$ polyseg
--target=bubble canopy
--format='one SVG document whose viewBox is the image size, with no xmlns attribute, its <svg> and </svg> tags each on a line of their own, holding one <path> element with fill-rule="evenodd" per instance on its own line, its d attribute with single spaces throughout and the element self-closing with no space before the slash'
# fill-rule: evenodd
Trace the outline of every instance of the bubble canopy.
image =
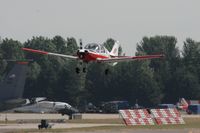
<svg viewBox="0 0 200 133">
<path fill-rule="evenodd" d="M 101 53 L 105 53 L 105 48 L 100 44 L 95 43 L 92 43 L 88 44 L 83 48 L 89 50 L 93 52 Z"/>
</svg>

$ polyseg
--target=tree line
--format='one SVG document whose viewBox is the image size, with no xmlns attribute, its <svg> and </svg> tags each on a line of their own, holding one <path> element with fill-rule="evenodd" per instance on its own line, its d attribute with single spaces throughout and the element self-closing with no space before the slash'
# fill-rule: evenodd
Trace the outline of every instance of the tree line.
<svg viewBox="0 0 200 133">
<path fill-rule="evenodd" d="M 28 75 L 25 86 L 24 97 L 28 98 L 45 96 L 52 100 L 67 102 L 75 106 L 81 105 L 90 102 L 97 104 L 104 101 L 117 100 L 127 100 L 133 105 L 137 99 L 139 104 L 147 107 L 156 105 L 160 103 L 173 103 L 177 102 L 179 98 L 183 97 L 187 99 L 200 99 L 200 43 L 188 37 L 184 42 L 182 50 L 178 49 L 177 44 L 177 39 L 173 36 L 165 36 L 143 37 L 141 41 L 137 44 L 136 55 L 157 54 L 162 53 L 166 56 L 162 59 L 143 60 L 126 62 L 120 62 L 115 66 L 113 67 L 103 63 L 89 63 L 87 72 L 85 73 L 76 74 L 75 67 L 80 63 L 75 60 L 71 60 L 64 58 L 52 56 L 48 56 L 25 52 L 20 49 L 24 47 L 64 54 L 75 54 L 79 46 L 75 38 L 71 37 L 66 39 L 60 36 L 56 36 L 52 38 L 48 38 L 39 36 L 22 43 L 16 40 L 6 38 L 1 41 L 0 46 L 0 80 L 12 68 L 14 63 L 5 61 L 5 59 L 21 60 L 28 59 L 33 59 L 34 61 L 29 64 L 29 68 Z M 114 39 L 109 38 L 102 44 L 110 51 L 114 43 Z M 106 68 L 109 68 L 111 72 L 107 75 L 103 74 Z M 120 49 L 120 54 L 123 54 L 123 45 Z"/>
</svg>

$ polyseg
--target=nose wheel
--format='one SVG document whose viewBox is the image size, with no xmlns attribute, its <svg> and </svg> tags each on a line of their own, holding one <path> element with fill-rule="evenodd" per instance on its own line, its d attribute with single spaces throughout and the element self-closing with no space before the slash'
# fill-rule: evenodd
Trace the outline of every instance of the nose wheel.
<svg viewBox="0 0 200 133">
<path fill-rule="evenodd" d="M 78 75 L 80 72 L 80 68 L 76 67 L 75 70 Z"/>
<path fill-rule="evenodd" d="M 86 67 L 83 67 L 83 73 L 86 73 Z"/>
<path fill-rule="evenodd" d="M 75 71 L 78 75 L 81 71 L 81 69 L 77 67 L 76 66 Z M 86 73 L 87 69 L 86 67 L 83 67 L 82 70 L 83 73 Z"/>
</svg>

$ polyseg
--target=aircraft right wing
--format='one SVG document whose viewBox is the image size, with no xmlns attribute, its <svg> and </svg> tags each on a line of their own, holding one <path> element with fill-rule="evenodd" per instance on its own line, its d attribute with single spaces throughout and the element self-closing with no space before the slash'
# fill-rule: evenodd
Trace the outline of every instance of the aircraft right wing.
<svg viewBox="0 0 200 133">
<path fill-rule="evenodd" d="M 100 59 L 98 59 L 98 62 L 118 62 L 127 61 L 140 60 L 149 59 L 158 58 L 162 58 L 165 56 L 162 54 L 158 54 L 160 55 L 151 55 L 137 56 L 118 56 L 110 58 Z"/>
<path fill-rule="evenodd" d="M 22 48 L 22 50 L 34 53 L 42 54 L 47 55 L 52 55 L 66 58 L 74 59 L 78 59 L 78 57 L 76 56 L 71 55 L 67 55 L 55 53 L 48 52 L 44 51 L 38 50 L 27 48 Z"/>
</svg>

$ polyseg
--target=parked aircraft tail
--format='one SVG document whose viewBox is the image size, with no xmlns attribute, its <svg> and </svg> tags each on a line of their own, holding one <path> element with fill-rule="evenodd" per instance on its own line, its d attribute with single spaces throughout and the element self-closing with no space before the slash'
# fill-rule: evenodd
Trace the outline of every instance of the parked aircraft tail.
<svg viewBox="0 0 200 133">
<path fill-rule="evenodd" d="M 183 110 L 187 110 L 188 106 L 188 105 L 187 101 L 183 98 L 181 98 L 178 103 L 178 107 L 177 105 L 178 108 Z"/>
<path fill-rule="evenodd" d="M 27 67 L 28 62 L 17 62 L 12 69 L 0 84 L 0 102 L 9 100 L 22 98 L 23 95 L 25 82 L 28 65 Z"/>
<path fill-rule="evenodd" d="M 184 106 L 188 106 L 188 105 L 187 101 L 183 98 L 181 98 L 181 104 Z"/>
</svg>

